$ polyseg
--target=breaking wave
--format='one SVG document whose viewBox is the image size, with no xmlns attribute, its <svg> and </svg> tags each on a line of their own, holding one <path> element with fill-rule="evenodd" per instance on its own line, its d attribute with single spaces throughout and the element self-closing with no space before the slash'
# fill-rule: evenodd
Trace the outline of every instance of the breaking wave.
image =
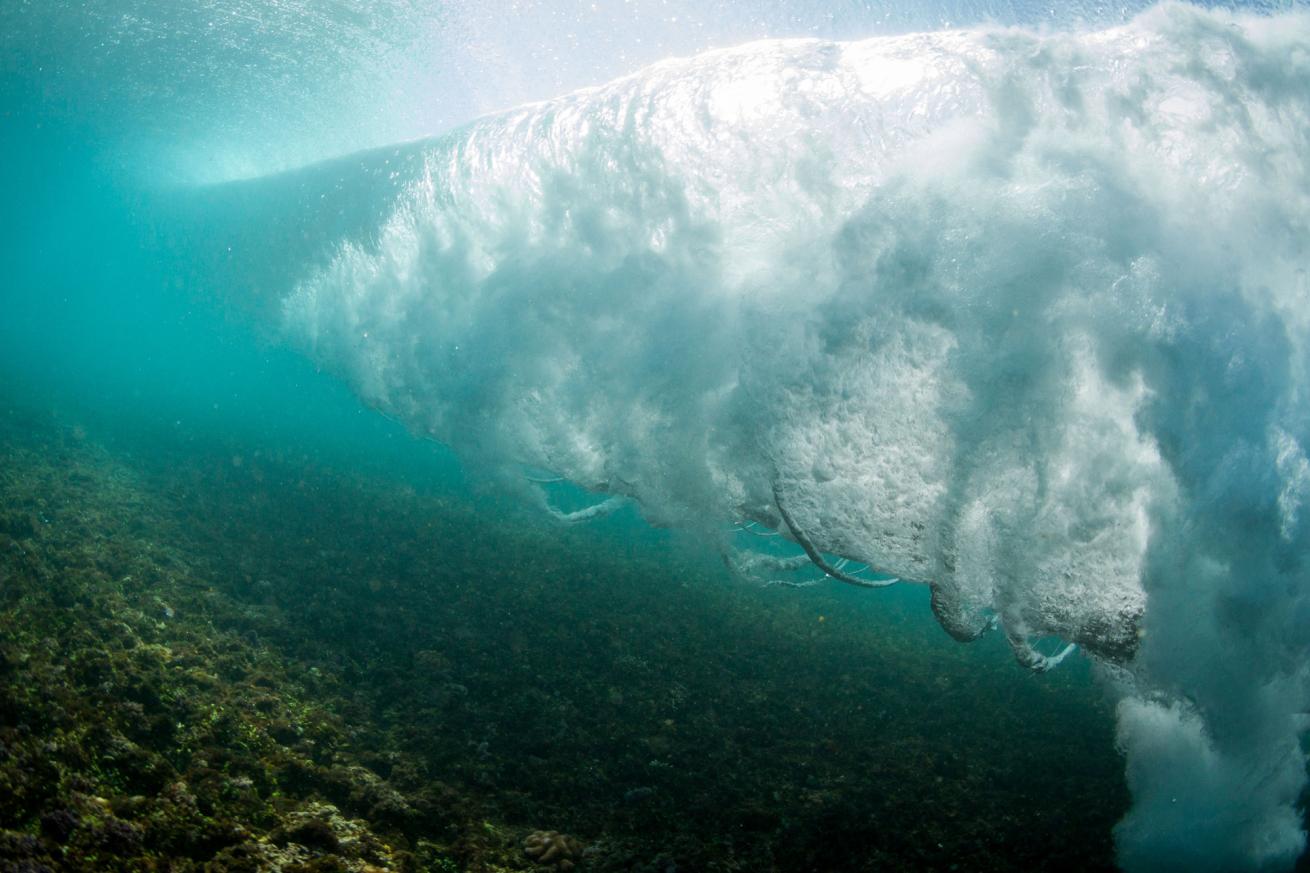
<svg viewBox="0 0 1310 873">
<path fill-rule="evenodd" d="M 1256 19 L 1169 5 L 1107 32 L 1044 35 L 1004 29 L 912 35 L 856 42 L 772 41 L 662 63 L 608 85 L 488 118 L 427 144 L 376 233 L 342 242 L 280 302 L 285 329 L 316 358 L 342 374 L 371 405 L 468 456 L 560 477 L 603 496 L 630 499 L 651 522 L 721 531 L 736 523 L 782 531 L 834 575 L 877 586 L 894 577 L 931 586 L 938 621 L 960 640 L 1000 628 L 1027 667 L 1053 666 L 1034 641 L 1055 636 L 1088 650 L 1121 696 L 1119 730 L 1135 805 L 1117 832 L 1121 863 L 1131 871 L 1289 868 L 1304 847 L 1297 801 L 1306 779 L 1298 738 L 1310 699 L 1310 512 L 1307 265 L 1310 234 L 1310 17 L 1294 14 Z M 719 535 L 724 552 L 745 575 L 782 578 L 797 563 L 750 551 L 750 536 Z"/>
</svg>

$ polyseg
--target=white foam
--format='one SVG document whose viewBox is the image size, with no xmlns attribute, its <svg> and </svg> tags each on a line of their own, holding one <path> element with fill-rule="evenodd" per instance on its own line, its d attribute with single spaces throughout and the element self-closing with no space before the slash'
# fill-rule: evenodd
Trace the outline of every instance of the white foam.
<svg viewBox="0 0 1310 873">
<path fill-rule="evenodd" d="M 814 546 L 932 586 L 938 619 L 962 639 L 998 623 L 1015 642 L 1055 634 L 1125 668 L 1121 730 L 1136 806 L 1117 834 L 1129 869 L 1286 869 L 1305 841 L 1293 805 L 1305 779 L 1293 715 L 1310 705 L 1307 552 L 1307 254 L 1310 235 L 1310 18 L 1237 18 L 1168 5 L 1114 31 L 1040 36 L 1019 30 L 934 33 L 850 43 L 772 41 L 661 64 L 610 85 L 486 119 L 440 142 L 374 244 L 344 243 L 328 267 L 306 277 L 284 303 L 286 328 L 318 358 L 342 372 L 371 404 L 470 455 L 552 471 L 584 486 L 633 498 L 652 521 L 712 527 L 745 517 L 779 525 L 775 493 Z"/>
</svg>

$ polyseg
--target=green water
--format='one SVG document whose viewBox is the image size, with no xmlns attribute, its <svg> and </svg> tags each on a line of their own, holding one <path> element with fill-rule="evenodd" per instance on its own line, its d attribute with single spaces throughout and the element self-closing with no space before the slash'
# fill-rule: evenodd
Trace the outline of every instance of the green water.
<svg viewBox="0 0 1310 873">
<path fill-rule="evenodd" d="M 1305 313 L 1307 20 L 1296 4 L 933 3 L 552 3 L 14 1 L 0 14 L 0 873 L 51 871 L 909 871 L 1302 869 L 1310 605 Z M 857 583 L 905 577 L 888 589 L 842 585 L 824 574 L 845 555 Z M 798 572 L 756 571 L 759 556 L 795 560 Z M 613 504 L 618 511 L 568 525 L 567 514 Z"/>
</svg>

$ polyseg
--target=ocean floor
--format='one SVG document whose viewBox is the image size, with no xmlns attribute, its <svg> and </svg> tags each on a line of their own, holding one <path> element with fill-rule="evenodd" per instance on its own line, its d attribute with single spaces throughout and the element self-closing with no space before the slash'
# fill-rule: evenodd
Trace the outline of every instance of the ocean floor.
<svg viewBox="0 0 1310 873">
<path fill-rule="evenodd" d="M 1081 662 L 1042 677 L 1024 673 L 996 640 L 960 647 L 937 629 L 923 603 L 880 608 L 880 592 L 762 589 L 732 578 L 703 546 L 653 534 L 632 542 L 615 525 L 566 529 L 383 472 L 342 469 L 301 456 L 203 440 L 113 438 L 68 416 L 0 404 L 0 870 L 243 871 L 598 871 L 1068 871 L 1113 869 L 1112 827 L 1128 803 L 1109 705 Z M 573 836 L 532 858 L 523 843 L 536 830 Z"/>
</svg>

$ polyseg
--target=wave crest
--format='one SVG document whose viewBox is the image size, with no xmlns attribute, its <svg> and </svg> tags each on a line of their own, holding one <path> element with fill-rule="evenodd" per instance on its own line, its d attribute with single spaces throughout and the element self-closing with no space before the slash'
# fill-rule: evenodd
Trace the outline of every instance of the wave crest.
<svg viewBox="0 0 1310 873">
<path fill-rule="evenodd" d="M 1169 5 L 1112 31 L 1041 36 L 1017 30 L 935 33 L 849 43 L 772 41 L 661 64 L 609 85 L 483 120 L 425 148 L 424 165 L 374 241 L 345 243 L 284 300 L 285 325 L 312 353 L 344 374 L 368 402 L 468 454 L 550 470 L 587 488 L 632 497 L 653 522 L 713 526 L 747 518 L 790 533 L 820 551 L 932 586 L 935 614 L 956 638 L 972 638 L 998 623 L 1029 667 L 1045 665 L 1029 641 L 1050 635 L 1077 642 L 1117 670 L 1132 706 L 1120 712 L 1137 808 L 1119 832 L 1123 860 L 1135 869 L 1254 869 L 1289 866 L 1305 842 L 1292 808 L 1304 780 L 1295 715 L 1309 704 L 1310 586 L 1306 573 L 1307 295 L 1305 243 L 1310 227 L 1310 18 L 1234 18 Z M 1197 838 L 1186 812 L 1204 816 L 1215 852 L 1178 852 Z M 1218 805 L 1207 793 L 1219 783 L 1230 797 Z M 1179 776 L 1189 760 L 1209 776 Z M 1163 784 L 1177 804 L 1156 802 Z"/>
</svg>

